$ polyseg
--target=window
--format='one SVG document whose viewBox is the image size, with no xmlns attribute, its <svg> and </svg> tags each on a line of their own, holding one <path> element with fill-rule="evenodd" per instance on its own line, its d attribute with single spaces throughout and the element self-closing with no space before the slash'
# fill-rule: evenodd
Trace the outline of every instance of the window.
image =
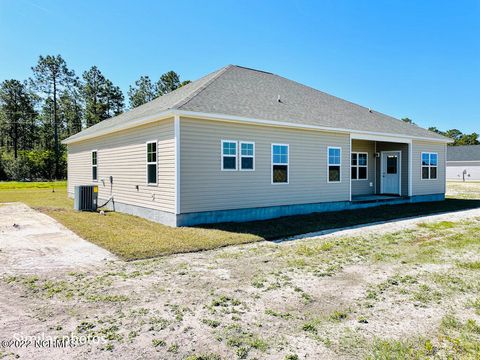
<svg viewBox="0 0 480 360">
<path fill-rule="evenodd" d="M 340 182 L 341 180 L 341 148 L 335 147 L 328 147 L 328 182 Z"/>
<path fill-rule="evenodd" d="M 222 143 L 222 159 L 221 170 L 226 171 L 233 171 L 237 170 L 237 142 L 228 140 L 222 140 L 221 145 Z"/>
<path fill-rule="evenodd" d="M 438 163 L 438 154 L 436 153 L 425 153 L 425 152 L 421 154 L 422 177 L 422 179 L 427 180 L 437 179 Z"/>
<path fill-rule="evenodd" d="M 396 155 L 388 155 L 387 158 L 387 162 L 386 167 L 387 165 L 386 173 L 389 174 L 397 174 L 398 170 L 398 156 Z"/>
<path fill-rule="evenodd" d="M 157 183 L 157 144 L 156 140 L 151 142 L 146 143 L 147 151 L 147 184 L 152 185 L 156 185 Z"/>
<path fill-rule="evenodd" d="M 254 159 L 255 153 L 255 144 L 252 142 L 240 142 L 240 170 L 245 171 L 253 171 L 255 168 L 255 163 Z"/>
<path fill-rule="evenodd" d="M 279 184 L 281 183 L 288 184 L 289 181 L 288 177 L 289 171 L 288 172 L 289 162 L 289 144 L 272 144 L 272 184 Z"/>
<path fill-rule="evenodd" d="M 352 155 L 351 162 L 351 179 L 356 180 L 367 180 L 368 176 L 368 153 L 362 153 L 356 152 L 351 154 Z"/>
<path fill-rule="evenodd" d="M 97 181 L 98 180 L 97 165 L 97 152 L 95 149 L 91 154 L 92 174 L 92 179 L 93 181 Z"/>
</svg>

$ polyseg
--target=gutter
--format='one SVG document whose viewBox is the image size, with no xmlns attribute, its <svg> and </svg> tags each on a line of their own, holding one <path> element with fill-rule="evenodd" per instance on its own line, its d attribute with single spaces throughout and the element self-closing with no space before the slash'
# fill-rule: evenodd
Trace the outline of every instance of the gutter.
<svg viewBox="0 0 480 360">
<path fill-rule="evenodd" d="M 172 110 L 167 110 L 157 114 L 148 116 L 146 117 L 142 117 L 136 120 L 129 121 L 119 126 L 114 127 L 110 128 L 101 129 L 95 132 L 74 138 L 70 137 L 62 141 L 61 143 L 66 145 L 83 141 L 116 132 L 132 128 L 151 123 L 168 118 L 173 116 Z"/>
</svg>

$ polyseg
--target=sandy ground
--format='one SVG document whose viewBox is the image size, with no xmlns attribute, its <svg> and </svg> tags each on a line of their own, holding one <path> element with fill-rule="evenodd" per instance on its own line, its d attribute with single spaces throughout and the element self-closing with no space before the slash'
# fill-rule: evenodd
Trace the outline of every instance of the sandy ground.
<svg viewBox="0 0 480 360">
<path fill-rule="evenodd" d="M 153 359 L 184 359 L 193 354 L 217 354 L 223 358 L 284 359 L 288 355 L 296 354 L 299 359 L 356 359 L 365 356 L 358 348 L 378 337 L 400 339 L 433 334 L 444 316 L 454 310 L 462 318 L 469 310 L 464 306 L 472 295 L 468 290 L 441 300 L 430 300 L 428 296 L 434 289 L 422 292 L 422 286 L 433 286 L 429 275 L 449 276 L 455 258 L 449 263 L 403 263 L 387 247 L 376 254 L 392 260 L 372 263 L 370 241 L 382 234 L 419 232 L 417 238 L 423 238 L 428 230 L 419 230 L 418 223 L 466 220 L 480 222 L 480 209 L 471 210 L 305 235 L 295 241 L 265 242 L 127 263 L 116 259 L 105 251 L 79 238 L 48 217 L 19 204 L 0 205 L 0 277 L 0 341 L 33 335 L 38 338 L 53 336 L 99 336 L 102 342 L 64 348 L 47 348 L 10 346 L 0 351 L 0 357 L 34 359 Z M 330 257 L 326 246 L 350 239 L 360 237 L 366 240 L 353 248 L 352 257 L 348 251 Z M 480 253 L 470 253 L 468 258 L 480 260 Z M 332 314 L 347 314 L 337 320 Z M 373 288 L 378 294 L 374 299 L 370 295 Z M 401 236 L 391 241 L 403 241 Z"/>
<path fill-rule="evenodd" d="M 47 273 L 55 271 L 86 269 L 103 264 L 107 260 L 113 260 L 117 258 L 109 252 L 89 242 L 82 239 L 56 221 L 46 215 L 36 211 L 21 203 L 8 203 L 0 205 L 0 272 L 16 274 L 23 273 Z"/>
</svg>

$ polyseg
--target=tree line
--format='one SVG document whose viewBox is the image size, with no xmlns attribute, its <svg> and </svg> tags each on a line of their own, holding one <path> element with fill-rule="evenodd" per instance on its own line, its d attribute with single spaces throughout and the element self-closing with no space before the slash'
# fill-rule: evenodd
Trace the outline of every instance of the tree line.
<svg viewBox="0 0 480 360">
<path fill-rule="evenodd" d="M 439 134 L 452 139 L 454 142 L 448 145 L 454 146 L 467 145 L 480 145 L 479 137 L 480 135 L 478 133 L 474 132 L 470 134 L 463 133 L 457 129 L 451 129 L 446 131 L 442 131 L 435 127 L 429 127 L 428 130 Z M 413 125 L 417 125 L 410 118 L 406 117 L 400 120 Z"/>
<path fill-rule="evenodd" d="M 38 62 L 31 68 L 32 76 L 27 80 L 7 79 L 0 83 L 0 180 L 10 179 L 14 180 L 61 179 L 66 177 L 66 150 L 60 141 L 86 128 L 126 111 L 125 97 L 120 88 L 104 75 L 97 66 L 93 66 L 78 76 L 67 64 L 61 55 L 39 56 Z M 128 108 L 132 109 L 189 83 L 190 81 L 181 81 L 179 75 L 172 70 L 161 75 L 157 82 L 151 80 L 149 76 L 141 76 L 128 90 Z"/>
</svg>

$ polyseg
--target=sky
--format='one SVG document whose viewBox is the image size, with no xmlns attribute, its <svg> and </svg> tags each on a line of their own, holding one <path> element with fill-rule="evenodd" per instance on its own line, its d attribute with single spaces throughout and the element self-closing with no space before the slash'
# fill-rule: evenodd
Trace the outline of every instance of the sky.
<svg viewBox="0 0 480 360">
<path fill-rule="evenodd" d="M 31 67 L 35 65 L 40 55 L 61 54 L 78 76 L 94 64 L 126 94 L 129 86 L 142 75 L 148 75 L 156 81 L 163 72 L 174 70 L 184 79 L 194 80 L 229 63 L 268 71 L 398 118 L 408 117 L 422 127 L 435 126 L 442 130 L 457 128 L 464 132 L 480 132 L 480 1 L 430 1 L 390 0 L 386 1 L 338 0 L 297 1 L 267 0 L 178 1 L 116 0 L 0 0 L 0 81 L 13 78 L 22 80 L 32 76 Z"/>
</svg>

